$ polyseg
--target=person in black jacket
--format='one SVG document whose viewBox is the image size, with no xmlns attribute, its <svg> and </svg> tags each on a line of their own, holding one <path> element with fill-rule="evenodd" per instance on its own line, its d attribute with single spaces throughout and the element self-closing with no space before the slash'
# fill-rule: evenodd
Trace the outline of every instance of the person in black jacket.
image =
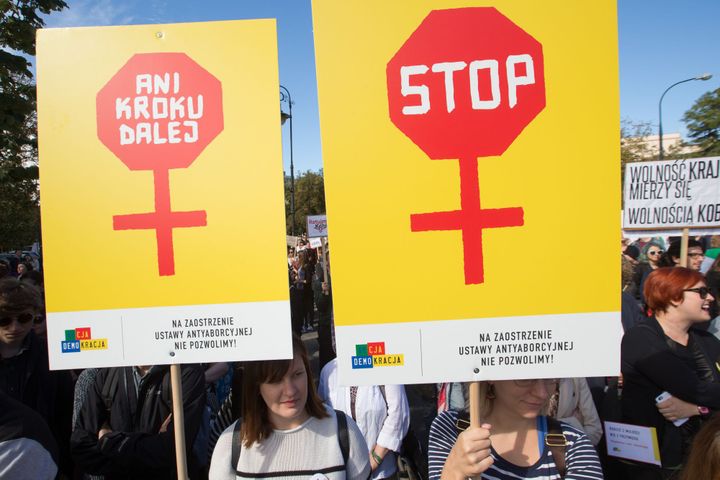
<svg viewBox="0 0 720 480">
<path fill-rule="evenodd" d="M 38 289 L 32 285 L 13 278 L 5 278 L 0 281 L 0 390 L 11 398 L 24 404 L 39 413 L 49 427 L 60 449 L 59 467 L 62 473 L 70 475 L 73 469 L 69 448 L 73 397 L 73 379 L 68 371 L 49 371 L 47 344 L 37 338 L 32 330 L 35 317 L 40 313 L 41 295 Z"/>
<path fill-rule="evenodd" d="M 625 333 L 621 346 L 624 386 L 622 404 L 623 422 L 656 428 L 663 468 L 645 464 L 628 465 L 627 477 L 639 480 L 670 478 L 682 465 L 692 438 L 704 419 L 720 409 L 720 340 L 696 326 L 710 319 L 709 306 L 714 299 L 706 286 L 704 278 L 698 271 L 680 267 L 658 268 L 648 276 L 644 286 L 644 296 L 655 317 L 645 319 Z M 656 406 L 655 398 L 665 391 L 673 396 Z M 682 426 L 675 426 L 672 422 L 684 418 L 688 419 Z"/>
<path fill-rule="evenodd" d="M 336 356 L 335 353 L 332 339 L 333 335 L 332 331 L 333 327 L 332 322 L 332 295 L 330 270 L 329 261 L 326 266 L 327 272 L 327 278 L 325 280 L 323 266 L 317 265 L 313 277 L 313 288 L 314 302 L 318 312 L 318 340 L 319 362 L 319 371 Z"/>
<path fill-rule="evenodd" d="M 87 393 L 87 397 L 80 410 L 71 439 L 71 448 L 77 464 L 83 472 L 104 476 L 106 480 L 123 479 L 148 479 L 159 480 L 176 478 L 176 465 L 172 416 L 172 401 L 169 367 L 157 365 L 101 369 L 97 374 Z M 192 453 L 193 443 L 200 427 L 205 400 L 204 371 L 199 365 L 182 365 L 183 408 L 185 424 L 186 453 L 190 478 L 199 478 L 200 470 Z"/>
</svg>

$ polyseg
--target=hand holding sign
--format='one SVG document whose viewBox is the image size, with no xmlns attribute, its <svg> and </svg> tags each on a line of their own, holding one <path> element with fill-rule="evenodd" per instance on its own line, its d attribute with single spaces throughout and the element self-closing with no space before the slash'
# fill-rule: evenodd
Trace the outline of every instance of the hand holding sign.
<svg viewBox="0 0 720 480">
<path fill-rule="evenodd" d="M 542 45 L 491 6 L 431 11 L 387 65 L 387 82 L 390 117 L 393 123 L 432 159 L 460 158 L 461 210 L 411 215 L 411 228 L 414 232 L 436 230 L 462 230 L 464 253 L 465 284 L 484 283 L 482 232 L 484 228 L 523 226 L 523 208 L 481 209 L 480 202 L 477 156 L 501 155 L 529 123 L 545 106 Z"/>
<path fill-rule="evenodd" d="M 173 228 L 206 226 L 206 211 L 173 212 L 170 203 L 169 170 L 175 168 L 187 168 L 211 141 L 223 130 L 222 89 L 220 81 L 183 53 L 150 53 L 134 55 L 97 94 L 97 129 L 100 140 L 131 170 L 152 170 L 154 175 L 155 197 L 155 212 L 113 216 L 113 230 L 140 229 L 156 229 L 159 275 L 171 275 L 175 274 L 172 232 Z"/>
</svg>

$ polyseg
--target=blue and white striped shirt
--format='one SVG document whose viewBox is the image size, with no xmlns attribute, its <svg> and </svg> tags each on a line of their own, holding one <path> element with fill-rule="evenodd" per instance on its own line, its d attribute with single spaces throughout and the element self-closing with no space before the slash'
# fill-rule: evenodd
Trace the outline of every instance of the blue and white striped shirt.
<svg viewBox="0 0 720 480">
<path fill-rule="evenodd" d="M 595 449 L 584 433 L 565 423 L 561 423 L 563 431 L 569 444 L 566 448 L 566 465 L 567 469 L 565 480 L 603 480 L 602 469 Z M 455 411 L 446 411 L 437 416 L 432 424 L 429 435 L 428 460 L 429 480 L 439 480 L 446 460 L 459 435 L 455 424 L 459 413 Z M 502 458 L 492 447 L 491 454 L 494 460 L 493 465 L 480 478 L 490 480 L 516 480 L 521 479 L 544 480 L 557 480 L 561 478 L 553 459 L 552 454 L 549 448 L 544 448 L 540 458 L 534 465 L 524 467 L 513 464 Z"/>
</svg>

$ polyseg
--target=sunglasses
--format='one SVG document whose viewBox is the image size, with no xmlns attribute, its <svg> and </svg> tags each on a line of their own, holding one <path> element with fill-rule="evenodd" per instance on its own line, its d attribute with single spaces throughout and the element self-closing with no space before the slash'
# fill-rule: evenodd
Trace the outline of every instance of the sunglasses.
<svg viewBox="0 0 720 480">
<path fill-rule="evenodd" d="M 523 388 L 533 387 L 539 382 L 543 383 L 544 386 L 549 387 L 555 387 L 558 383 L 558 379 L 522 379 L 518 380 L 513 380 L 516 386 Z"/>
<path fill-rule="evenodd" d="M 15 315 L 9 315 L 0 317 L 0 327 L 6 327 L 10 325 L 14 320 L 23 325 L 28 323 L 34 320 L 35 316 L 34 314 L 25 312 L 27 313 L 23 313 Z"/>
<path fill-rule="evenodd" d="M 652 256 L 659 255 L 660 255 L 664 252 L 661 250 L 657 251 L 648 251 L 647 254 L 650 255 L 654 255 Z"/>
<path fill-rule="evenodd" d="M 699 287 L 686 289 L 683 291 L 686 291 L 698 293 L 701 299 L 704 300 L 707 298 L 710 293 L 710 289 L 709 288 L 705 286 L 706 287 Z"/>
</svg>

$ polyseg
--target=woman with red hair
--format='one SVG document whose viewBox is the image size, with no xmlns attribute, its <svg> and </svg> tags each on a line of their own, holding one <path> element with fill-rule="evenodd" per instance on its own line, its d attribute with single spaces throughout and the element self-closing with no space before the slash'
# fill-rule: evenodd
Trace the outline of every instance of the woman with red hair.
<svg viewBox="0 0 720 480">
<path fill-rule="evenodd" d="M 690 442 L 704 420 L 720 408 L 720 341 L 703 329 L 695 328 L 700 324 L 710 320 L 710 306 L 714 299 L 706 285 L 703 275 L 694 270 L 680 267 L 669 267 L 656 269 L 647 277 L 643 293 L 649 308 L 654 314 L 626 332 L 622 341 L 622 371 L 624 382 L 622 404 L 624 423 L 654 427 L 657 431 L 662 467 L 627 463 L 628 479 L 668 479 L 681 467 L 687 455 Z M 672 397 L 656 404 L 655 398 L 667 391 Z"/>
</svg>

